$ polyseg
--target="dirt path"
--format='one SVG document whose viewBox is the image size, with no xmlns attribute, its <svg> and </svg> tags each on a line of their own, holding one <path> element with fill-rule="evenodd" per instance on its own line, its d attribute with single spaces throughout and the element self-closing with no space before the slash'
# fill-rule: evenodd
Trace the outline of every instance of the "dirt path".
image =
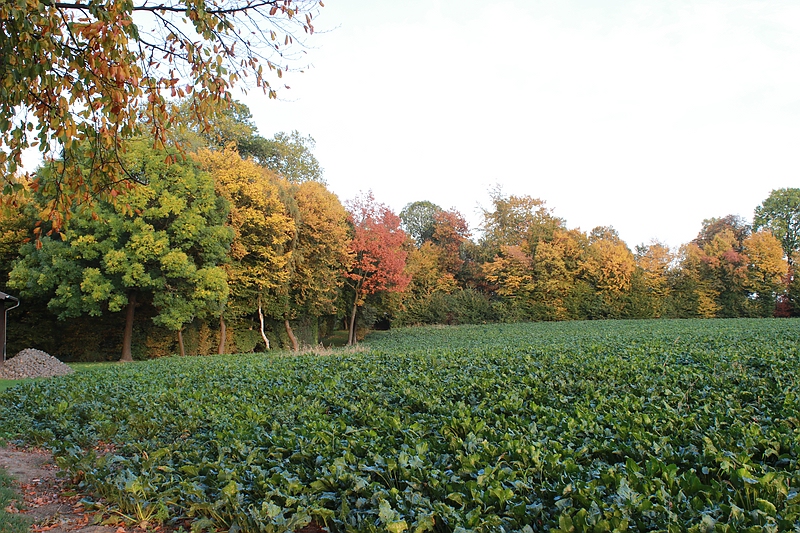
<svg viewBox="0 0 800 533">
<path fill-rule="evenodd" d="M 75 494 L 66 481 L 56 477 L 58 470 L 49 453 L 39 450 L 23 450 L 10 447 L 0 448 L 0 466 L 16 479 L 16 488 L 23 498 L 23 513 L 33 520 L 32 532 L 65 533 L 128 533 L 136 530 L 122 527 L 113 527 L 94 525 L 95 514 L 86 511 L 79 501 L 81 497 Z"/>
<path fill-rule="evenodd" d="M 15 487 L 23 499 L 22 512 L 33 520 L 31 533 L 165 533 L 171 529 L 152 525 L 146 529 L 130 526 L 109 526 L 97 525 L 98 521 L 109 515 L 99 515 L 94 511 L 87 511 L 80 502 L 82 495 L 76 494 L 74 489 L 67 480 L 57 477 L 58 470 L 50 453 L 35 449 L 19 449 L 12 447 L 0 447 L 0 466 L 16 479 Z M 328 533 L 325 529 L 314 522 L 300 529 L 295 533 Z"/>
</svg>

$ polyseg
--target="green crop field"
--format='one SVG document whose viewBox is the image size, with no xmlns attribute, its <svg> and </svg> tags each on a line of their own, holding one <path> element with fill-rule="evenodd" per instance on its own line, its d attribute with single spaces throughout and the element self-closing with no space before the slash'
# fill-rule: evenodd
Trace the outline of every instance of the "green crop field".
<svg viewBox="0 0 800 533">
<path fill-rule="evenodd" d="M 313 521 L 331 531 L 449 532 L 484 531 L 800 531 L 800 320 L 747 320 L 584 322 L 403 329 L 371 335 L 366 352 L 294 357 L 260 355 L 165 359 L 144 363 L 89 368 L 70 376 L 22 384 L 0 394 L 0 431 L 7 437 L 54 446 L 60 465 L 132 519 L 188 524 L 198 531 L 289 532 Z"/>
</svg>

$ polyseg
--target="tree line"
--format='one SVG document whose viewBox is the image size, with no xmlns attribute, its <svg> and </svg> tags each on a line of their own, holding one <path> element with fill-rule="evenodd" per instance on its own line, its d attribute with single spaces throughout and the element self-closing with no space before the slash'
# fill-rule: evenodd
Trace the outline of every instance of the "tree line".
<svg viewBox="0 0 800 533">
<path fill-rule="evenodd" d="M 44 165 L 33 179 L 19 178 L 17 195 L 0 216 L 0 274 L 8 291 L 24 297 L 26 308 L 10 318 L 18 340 L 73 359 L 99 358 L 118 352 L 123 360 L 176 353 L 226 353 L 268 350 L 277 345 L 297 350 L 339 329 L 347 329 L 350 344 L 371 327 L 535 320 L 580 320 L 614 318 L 800 316 L 800 283 L 794 274 L 800 246 L 800 189 L 777 189 L 756 208 L 753 222 L 732 215 L 705 220 L 696 238 L 675 251 L 656 241 L 629 249 L 612 227 L 597 227 L 587 233 L 571 228 L 540 199 L 491 191 L 491 206 L 484 210 L 480 236 L 474 237 L 462 214 L 424 200 L 408 204 L 398 215 L 368 193 L 343 204 L 326 186 L 312 140 L 296 132 L 261 138 L 246 107 L 237 103 L 209 118 L 211 129 L 177 109 L 174 115 L 184 117 L 173 133 L 183 148 L 155 147 L 151 137 L 129 138 L 118 157 L 129 178 L 107 196 L 73 205 L 62 224 L 41 221 L 64 170 L 89 173 L 96 163 L 91 145 L 71 147 L 69 165 Z"/>
<path fill-rule="evenodd" d="M 401 214 L 406 230 L 415 238 L 415 249 L 409 257 L 409 271 L 414 274 L 395 314 L 402 323 L 455 323 L 475 321 L 565 320 L 800 316 L 800 282 L 793 273 L 800 251 L 800 189 L 777 189 L 756 209 L 753 222 L 732 215 L 704 220 L 696 238 L 675 250 L 657 241 L 629 248 L 612 227 L 597 227 L 586 233 L 570 227 L 539 199 L 528 196 L 507 196 L 498 188 L 491 192 L 492 205 L 483 212 L 482 236 L 473 242 L 462 235 L 456 256 L 448 253 L 437 237 L 444 215 L 454 216 L 429 202 L 417 202 L 406 207 Z"/>
</svg>

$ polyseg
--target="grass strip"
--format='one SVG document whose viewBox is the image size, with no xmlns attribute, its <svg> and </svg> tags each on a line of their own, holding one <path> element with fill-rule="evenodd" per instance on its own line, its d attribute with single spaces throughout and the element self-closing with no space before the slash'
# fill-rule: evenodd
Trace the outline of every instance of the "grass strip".
<svg viewBox="0 0 800 533">
<path fill-rule="evenodd" d="M 0 379 L 0 392 L 1 392 L 9 388 L 26 382 L 33 381 L 33 378 L 29 379 L 19 379 L 15 380 L 9 379 Z"/>
<path fill-rule="evenodd" d="M 13 480 L 4 469 L 0 469 L 0 531 L 7 533 L 28 533 L 30 521 L 23 515 L 8 512 L 8 508 L 15 508 L 19 500 L 19 496 L 14 490 L 12 484 Z"/>
</svg>

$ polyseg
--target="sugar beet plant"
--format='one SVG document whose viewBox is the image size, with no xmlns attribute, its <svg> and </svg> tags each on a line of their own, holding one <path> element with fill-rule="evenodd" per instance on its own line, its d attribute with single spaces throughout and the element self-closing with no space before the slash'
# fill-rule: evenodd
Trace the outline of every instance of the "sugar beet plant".
<svg viewBox="0 0 800 533">
<path fill-rule="evenodd" d="M 2 427 L 6 435 L 55 447 L 60 465 L 128 517 L 190 524 L 195 531 L 283 532 L 297 529 L 313 520 L 330 531 L 391 532 L 544 531 L 800 531 L 800 381 L 800 322 L 793 320 L 735 320 L 572 323 L 480 326 L 398 330 L 371 337 L 367 353 L 318 357 L 253 356 L 171 359 L 93 370 L 9 389 L 2 397 Z M 107 454 L 93 451 L 98 440 L 113 445 Z"/>
</svg>

